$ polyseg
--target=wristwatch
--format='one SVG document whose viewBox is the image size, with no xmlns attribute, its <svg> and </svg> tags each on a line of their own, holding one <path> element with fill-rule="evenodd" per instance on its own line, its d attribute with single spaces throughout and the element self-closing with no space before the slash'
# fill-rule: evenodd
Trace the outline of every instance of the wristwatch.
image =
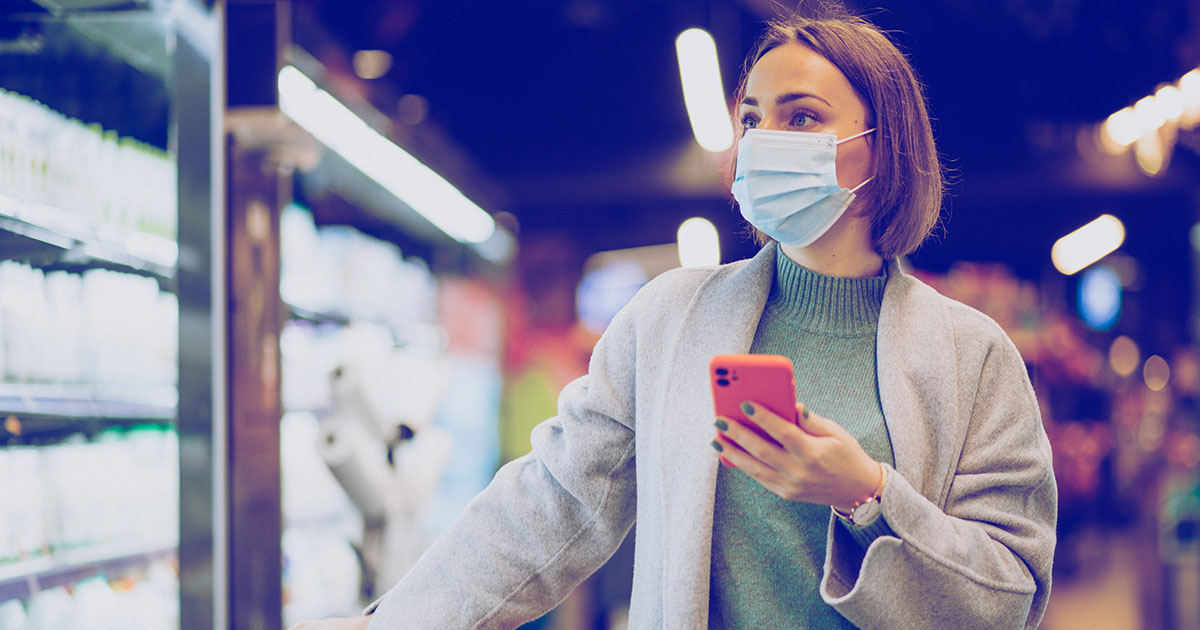
<svg viewBox="0 0 1200 630">
<path fill-rule="evenodd" d="M 856 503 L 847 514 L 832 506 L 830 507 L 838 517 L 856 526 L 862 527 L 872 523 L 878 516 L 882 510 L 881 502 L 882 494 L 886 484 L 887 471 L 883 464 L 879 463 L 881 471 L 880 481 L 872 495 Z"/>
</svg>

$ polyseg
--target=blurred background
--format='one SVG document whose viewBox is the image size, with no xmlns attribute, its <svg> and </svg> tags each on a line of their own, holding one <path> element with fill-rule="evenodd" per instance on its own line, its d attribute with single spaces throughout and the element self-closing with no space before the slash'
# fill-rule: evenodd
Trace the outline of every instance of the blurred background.
<svg viewBox="0 0 1200 630">
<path fill-rule="evenodd" d="M 0 0 L 0 628 L 281 628 L 301 620 L 352 614 L 390 587 L 503 463 L 528 451 L 530 428 L 552 415 L 560 388 L 584 372 L 592 346 L 615 312 L 651 277 L 676 266 L 743 260 L 757 251 L 729 195 L 725 174 L 733 151 L 727 108 L 745 55 L 766 20 L 794 4 L 769 0 L 224 0 Z M 1025 357 L 1055 452 L 1060 508 L 1054 584 L 1044 629 L 1200 629 L 1200 98 L 1200 0 L 1129 0 L 847 1 L 892 35 L 925 82 L 938 145 L 951 181 L 939 230 L 907 265 L 939 291 L 986 312 L 1006 329 Z M 623 629 L 632 571 L 631 540 L 607 565 L 531 629 Z"/>
</svg>

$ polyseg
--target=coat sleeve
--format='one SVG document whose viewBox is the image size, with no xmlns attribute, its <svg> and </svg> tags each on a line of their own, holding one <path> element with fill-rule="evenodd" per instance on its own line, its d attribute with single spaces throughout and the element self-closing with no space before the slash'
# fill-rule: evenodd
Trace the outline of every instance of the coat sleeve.
<svg viewBox="0 0 1200 630">
<path fill-rule="evenodd" d="M 860 628 L 949 628 L 1004 629 L 1037 628 L 1049 595 L 1057 510 L 1057 489 L 1053 474 L 1049 444 L 1022 359 L 1010 340 L 1001 334 L 986 352 L 960 458 L 954 471 L 944 505 L 936 505 L 912 486 L 903 476 L 891 469 L 882 501 L 884 517 L 895 534 L 877 537 L 864 552 L 842 528 L 831 526 L 826 568 L 821 585 L 822 598 Z"/>
<path fill-rule="evenodd" d="M 612 322 L 592 353 L 588 374 L 570 383 L 560 395 L 557 416 L 540 424 L 531 434 L 532 452 L 502 467 L 487 488 L 477 496 L 413 567 L 408 575 L 365 612 L 373 613 L 369 630 L 513 628 L 550 610 L 612 555 L 635 522 L 634 428 L 633 424 L 635 335 L 631 314 L 637 299 Z"/>
</svg>

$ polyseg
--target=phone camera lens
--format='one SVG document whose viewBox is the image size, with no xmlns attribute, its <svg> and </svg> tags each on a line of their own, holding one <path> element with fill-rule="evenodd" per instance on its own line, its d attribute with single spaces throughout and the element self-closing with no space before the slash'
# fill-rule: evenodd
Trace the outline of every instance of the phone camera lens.
<svg viewBox="0 0 1200 630">
<path fill-rule="evenodd" d="M 716 381 L 718 385 L 723 386 L 728 386 L 730 383 L 730 381 L 726 379 L 722 378 Z"/>
<path fill-rule="evenodd" d="M 729 373 L 727 369 L 725 368 L 717 368 L 715 371 L 717 375 L 721 376 L 725 376 Z"/>
</svg>

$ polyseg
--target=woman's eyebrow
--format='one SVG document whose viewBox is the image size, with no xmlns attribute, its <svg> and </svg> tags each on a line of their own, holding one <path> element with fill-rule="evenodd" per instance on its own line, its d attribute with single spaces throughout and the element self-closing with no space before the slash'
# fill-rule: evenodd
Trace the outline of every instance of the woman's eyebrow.
<svg viewBox="0 0 1200 630">
<path fill-rule="evenodd" d="M 812 98 L 820 101 L 831 107 L 833 105 L 823 98 L 813 94 L 801 92 L 792 92 L 780 95 L 776 99 L 776 105 L 782 105 L 797 100 L 808 98 Z M 742 105 L 754 106 L 758 106 L 758 102 L 756 98 L 752 97 L 747 97 L 742 100 Z"/>
</svg>

